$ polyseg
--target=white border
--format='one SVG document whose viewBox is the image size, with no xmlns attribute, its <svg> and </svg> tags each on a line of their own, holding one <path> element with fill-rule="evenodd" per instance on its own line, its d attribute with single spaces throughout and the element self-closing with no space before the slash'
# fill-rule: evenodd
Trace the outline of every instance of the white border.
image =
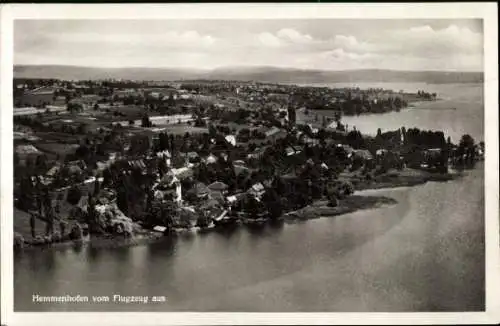
<svg viewBox="0 0 500 326">
<path fill-rule="evenodd" d="M 500 319 L 500 269 L 499 236 L 498 111 L 498 20 L 496 3 L 432 3 L 392 4 L 169 4 L 47 4 L 43 5 L 25 4 L 13 4 L 0 7 L 1 13 L 1 94 L 0 109 L 2 158 L 0 167 L 1 197 L 1 308 L 2 324 L 13 325 L 46 324 L 62 324 L 85 325 L 105 322 L 110 325 L 143 325 L 176 324 L 183 325 L 206 324 L 330 324 L 334 323 L 351 324 L 471 324 L 498 323 Z M 11 83 L 13 76 L 13 19 L 48 19 L 80 19 L 84 18 L 101 19 L 208 19 L 235 18 L 239 19 L 346 18 L 360 19 L 379 18 L 421 19 L 468 18 L 482 18 L 484 23 L 485 47 L 485 132 L 486 152 L 485 173 L 486 187 L 485 198 L 486 222 L 486 312 L 470 313 L 281 313 L 91 313 L 13 313 L 12 238 L 13 234 L 12 215 L 12 90 Z"/>
</svg>

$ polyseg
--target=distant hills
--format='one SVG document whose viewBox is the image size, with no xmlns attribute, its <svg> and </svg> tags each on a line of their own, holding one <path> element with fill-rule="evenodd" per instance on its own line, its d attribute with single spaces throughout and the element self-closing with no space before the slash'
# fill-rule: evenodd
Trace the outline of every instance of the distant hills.
<svg viewBox="0 0 500 326">
<path fill-rule="evenodd" d="M 271 67 L 227 67 L 210 70 L 175 68 L 105 68 L 74 66 L 42 65 L 15 65 L 14 70 L 14 78 L 49 78 L 71 80 L 93 80 L 110 78 L 117 79 L 165 81 L 200 79 L 229 80 L 254 81 L 276 83 L 338 83 L 361 82 L 420 82 L 441 84 L 452 83 L 482 83 L 484 78 L 482 72 L 458 72 L 436 71 L 404 71 L 371 69 L 338 71 L 313 70 Z"/>
</svg>

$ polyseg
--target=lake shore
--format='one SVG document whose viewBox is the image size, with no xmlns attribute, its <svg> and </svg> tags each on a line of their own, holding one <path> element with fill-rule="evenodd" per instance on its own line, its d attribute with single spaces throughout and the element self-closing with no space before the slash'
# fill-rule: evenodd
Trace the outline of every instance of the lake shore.
<svg viewBox="0 0 500 326">
<path fill-rule="evenodd" d="M 334 217 L 362 210 L 378 208 L 384 206 L 397 204 L 396 200 L 389 197 L 376 195 L 378 190 L 417 186 L 430 181 L 441 182 L 446 182 L 459 177 L 463 174 L 457 172 L 441 174 L 406 168 L 402 170 L 394 170 L 375 177 L 370 181 L 358 179 L 351 174 L 344 175 L 343 178 L 353 183 L 355 187 L 355 193 L 338 201 L 338 205 L 334 207 L 328 205 L 328 201 L 324 199 L 317 200 L 311 204 L 292 212 L 285 213 L 280 220 L 281 222 L 292 223 L 325 217 Z M 22 250 L 44 248 L 64 248 L 73 247 L 77 249 L 83 246 L 89 246 L 93 248 L 109 248 L 133 246 L 159 241 L 165 237 L 187 234 L 205 233 L 217 230 L 224 227 L 202 228 L 197 227 L 189 229 L 177 230 L 167 235 L 159 232 L 144 230 L 132 237 L 126 237 L 118 235 L 92 235 L 86 239 L 78 241 L 68 241 L 36 245 L 26 244 Z M 265 221 L 262 226 L 270 221 Z"/>
</svg>

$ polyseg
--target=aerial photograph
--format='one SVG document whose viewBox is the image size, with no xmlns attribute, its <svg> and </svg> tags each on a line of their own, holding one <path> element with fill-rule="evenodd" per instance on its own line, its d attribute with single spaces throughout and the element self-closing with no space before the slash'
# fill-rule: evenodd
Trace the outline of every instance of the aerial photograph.
<svg viewBox="0 0 500 326">
<path fill-rule="evenodd" d="M 485 312 L 485 211 L 484 32 L 483 19 L 293 19 L 16 19 L 13 24 L 13 176 L 13 269 L 13 311 L 17 312 Z"/>
</svg>

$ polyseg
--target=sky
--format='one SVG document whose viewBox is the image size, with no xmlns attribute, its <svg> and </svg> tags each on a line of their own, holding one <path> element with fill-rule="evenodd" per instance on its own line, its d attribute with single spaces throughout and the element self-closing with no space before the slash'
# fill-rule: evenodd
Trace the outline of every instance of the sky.
<svg viewBox="0 0 500 326">
<path fill-rule="evenodd" d="M 306 69 L 335 70 L 366 69 L 470 71 L 483 71 L 483 27 L 481 19 L 454 20 L 442 19 L 438 20 L 352 19 L 330 19 L 286 20 L 282 19 L 248 20 L 174 20 L 16 20 L 14 24 L 14 63 L 29 65 L 53 64 L 98 67 L 150 67 L 210 69 L 229 66 L 270 66 Z"/>
</svg>

